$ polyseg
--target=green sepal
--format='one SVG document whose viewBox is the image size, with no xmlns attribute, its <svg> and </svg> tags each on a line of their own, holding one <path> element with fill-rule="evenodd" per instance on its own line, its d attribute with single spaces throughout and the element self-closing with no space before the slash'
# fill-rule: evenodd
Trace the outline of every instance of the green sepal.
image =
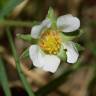
<svg viewBox="0 0 96 96">
<path fill-rule="evenodd" d="M 63 42 L 70 41 L 76 38 L 76 36 L 72 36 L 66 35 L 62 32 L 61 33 L 62 40 Z"/>
<path fill-rule="evenodd" d="M 21 54 L 20 58 L 27 58 L 28 60 L 29 56 L 29 48 L 27 48 L 27 50 L 26 48 L 22 54 Z"/>
<path fill-rule="evenodd" d="M 75 43 L 75 47 L 76 47 L 78 51 L 83 51 L 85 48 L 79 44 L 77 43 Z"/>
<path fill-rule="evenodd" d="M 50 7 L 48 11 L 47 17 L 46 18 L 50 19 L 52 24 L 51 27 L 54 27 L 52 28 L 56 27 L 56 20 L 57 18 L 52 7 Z"/>
<path fill-rule="evenodd" d="M 57 55 L 62 61 L 66 61 L 67 59 L 66 51 L 64 50 L 63 46 L 62 46 L 58 54 Z"/>
<path fill-rule="evenodd" d="M 52 18 L 53 20 L 54 15 L 54 11 L 52 7 L 50 7 L 48 11 L 47 17 L 51 19 Z"/>
<path fill-rule="evenodd" d="M 30 35 L 20 34 L 15 35 L 17 36 L 17 38 L 21 39 L 28 42 L 32 44 L 37 44 L 38 40 L 38 39 L 31 38 L 33 37 Z"/>
<path fill-rule="evenodd" d="M 64 33 L 66 32 L 61 32 L 62 39 L 65 43 L 65 41 L 69 41 L 79 37 L 81 36 L 83 32 L 81 28 L 80 30 L 72 31 L 74 32 Z"/>
</svg>

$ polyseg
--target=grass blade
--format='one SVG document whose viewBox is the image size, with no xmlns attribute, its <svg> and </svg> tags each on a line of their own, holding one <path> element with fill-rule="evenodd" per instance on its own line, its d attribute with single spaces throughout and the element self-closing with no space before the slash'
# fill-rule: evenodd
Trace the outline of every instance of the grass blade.
<svg viewBox="0 0 96 96">
<path fill-rule="evenodd" d="M 28 94 L 28 96 L 35 96 L 33 92 L 32 93 L 32 88 L 31 87 L 27 81 L 26 78 L 23 73 L 21 69 L 20 62 L 16 51 L 15 47 L 13 43 L 13 41 L 10 30 L 9 29 L 5 30 L 7 31 L 7 36 L 11 47 L 14 58 L 15 58 L 17 70 L 22 83 L 24 87 Z"/>
<path fill-rule="evenodd" d="M 0 9 L 0 18 L 4 18 L 3 17 L 8 15 L 17 5 L 23 1 L 24 0 L 9 0 L 4 6 L 2 9 L 1 11 Z"/>
<path fill-rule="evenodd" d="M 4 65 L 4 63 L 1 57 L 0 59 L 0 81 L 3 88 L 4 92 L 6 96 L 11 96 L 11 93 L 9 88 L 8 81 L 5 70 Z"/>
</svg>

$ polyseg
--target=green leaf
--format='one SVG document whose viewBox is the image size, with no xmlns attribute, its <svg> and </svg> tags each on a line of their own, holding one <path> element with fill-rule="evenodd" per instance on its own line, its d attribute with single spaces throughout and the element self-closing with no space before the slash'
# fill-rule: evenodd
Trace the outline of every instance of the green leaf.
<svg viewBox="0 0 96 96">
<path fill-rule="evenodd" d="M 11 96 L 11 93 L 9 88 L 8 81 L 5 68 L 4 67 L 4 63 L 1 57 L 0 58 L 0 82 L 4 91 L 5 95 L 3 96 Z"/>
<path fill-rule="evenodd" d="M 6 3 L 5 3 L 2 9 L 1 11 L 0 9 L 0 19 L 1 19 L 6 16 L 8 16 L 13 9 L 24 0 L 10 0 Z"/>
<path fill-rule="evenodd" d="M 75 45 L 78 51 L 83 51 L 85 48 L 79 44 L 77 43 L 75 43 Z"/>
<path fill-rule="evenodd" d="M 38 41 L 38 39 L 31 38 L 33 37 L 30 35 L 25 34 L 27 35 L 24 34 L 18 34 L 16 35 L 17 37 L 18 38 L 28 42 L 32 44 L 36 44 Z"/>
<path fill-rule="evenodd" d="M 29 58 L 29 48 L 26 48 L 28 49 L 24 49 L 26 50 L 21 54 L 20 58 Z"/>
</svg>

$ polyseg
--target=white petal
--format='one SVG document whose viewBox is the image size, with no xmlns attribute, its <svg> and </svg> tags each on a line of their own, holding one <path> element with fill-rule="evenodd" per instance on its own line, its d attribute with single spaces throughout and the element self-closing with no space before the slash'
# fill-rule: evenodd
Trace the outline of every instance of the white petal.
<svg viewBox="0 0 96 96">
<path fill-rule="evenodd" d="M 32 61 L 34 66 L 41 68 L 43 65 L 42 64 L 44 63 L 41 63 L 39 58 L 41 54 L 40 53 L 39 47 L 37 45 L 33 45 L 29 47 L 29 55 Z"/>
<path fill-rule="evenodd" d="M 57 56 L 53 55 L 47 55 L 43 58 L 44 60 L 43 64 L 44 62 L 43 66 L 44 64 L 43 69 L 43 70 L 48 71 L 53 73 L 56 72 L 57 69 L 60 63 L 60 60 Z"/>
<path fill-rule="evenodd" d="M 76 17 L 75 17 L 70 14 L 66 15 L 64 15 L 59 17 L 57 20 L 57 26 L 60 30 L 61 28 L 61 31 L 66 32 L 71 32 L 77 30 L 80 26 L 80 20 Z"/>
<path fill-rule="evenodd" d="M 34 38 L 39 38 L 41 32 L 43 28 L 43 26 L 39 25 L 35 25 L 37 26 L 33 26 L 31 32 L 31 36 Z"/>
<path fill-rule="evenodd" d="M 41 25 L 46 27 L 49 28 L 51 27 L 51 21 L 50 20 L 46 18 L 46 19 L 42 21 Z"/>
<path fill-rule="evenodd" d="M 51 25 L 51 23 L 49 19 L 46 19 L 42 21 L 40 25 L 36 25 L 32 27 L 31 34 L 32 37 L 35 38 L 39 38 L 41 33 L 45 28 L 49 28 Z"/>
<path fill-rule="evenodd" d="M 70 42 L 64 43 L 64 49 L 67 49 L 66 53 L 67 55 L 67 62 L 70 63 L 75 63 L 77 60 L 79 56 L 79 54 L 73 42 L 69 41 Z"/>
<path fill-rule="evenodd" d="M 46 71 L 48 71 L 54 73 L 57 69 L 60 63 L 60 60 L 57 56 L 53 55 L 46 55 L 43 53 L 41 51 L 37 45 L 32 45 L 31 47 L 30 45 L 29 51 L 29 55 L 32 61 L 33 61 L 33 65 L 36 67 L 40 68 Z"/>
</svg>

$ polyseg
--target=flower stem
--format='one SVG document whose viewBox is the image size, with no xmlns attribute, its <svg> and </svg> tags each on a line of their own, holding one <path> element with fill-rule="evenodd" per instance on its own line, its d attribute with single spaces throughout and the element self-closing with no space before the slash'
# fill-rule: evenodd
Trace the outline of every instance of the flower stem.
<svg viewBox="0 0 96 96">
<path fill-rule="evenodd" d="M 37 23 L 36 21 L 32 22 L 26 21 L 20 21 L 8 20 L 0 20 L 0 26 L 14 26 L 18 27 L 16 26 L 21 27 L 31 27 Z"/>
<path fill-rule="evenodd" d="M 8 39 L 11 47 L 14 58 L 15 58 L 17 70 L 20 77 L 22 83 L 25 89 L 28 93 L 28 96 L 35 96 L 33 92 L 32 93 L 32 88 L 31 87 L 27 81 L 26 78 L 23 73 L 21 69 L 20 62 L 16 51 L 15 47 L 13 43 L 13 41 L 10 30 L 9 29 L 8 27 L 6 31 L 8 32 L 6 32 L 7 34 Z"/>
</svg>

